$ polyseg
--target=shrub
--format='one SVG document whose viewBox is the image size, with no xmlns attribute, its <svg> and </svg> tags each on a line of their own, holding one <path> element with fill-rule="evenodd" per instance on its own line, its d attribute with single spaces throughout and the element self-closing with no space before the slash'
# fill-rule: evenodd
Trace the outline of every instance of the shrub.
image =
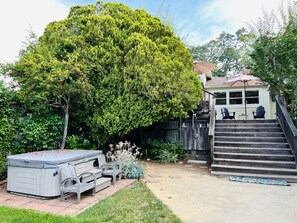
<svg viewBox="0 0 297 223">
<path fill-rule="evenodd" d="M 14 124 L 14 123 L 10 121 L 6 118 L 0 118 L 0 178 L 1 178 L 5 177 L 6 173 L 6 157 L 9 152 L 10 151 L 11 151 L 14 146 L 15 133 Z"/>
<path fill-rule="evenodd" d="M 62 119 L 56 115 L 48 114 L 48 115 L 29 118 L 25 118 L 24 122 L 20 122 L 18 126 L 19 136 L 17 139 L 17 144 L 16 149 L 13 153 L 22 153 L 43 150 L 51 150 L 57 148 L 57 142 L 59 142 L 61 137 Z"/>
<path fill-rule="evenodd" d="M 126 141 L 124 143 L 120 142 L 114 147 L 113 143 L 109 145 L 109 150 L 106 155 L 108 160 L 117 160 L 121 162 L 123 171 L 123 177 L 126 178 L 139 178 L 143 177 L 144 171 L 141 166 L 137 162 L 137 160 L 141 158 L 142 153 L 140 151 L 141 148 L 136 146 L 135 144 L 131 145 L 131 143 Z"/>
<path fill-rule="evenodd" d="M 82 136 L 76 135 L 70 135 L 72 136 L 68 136 L 66 140 L 66 147 L 67 149 L 84 150 L 94 150 L 96 149 L 96 145 L 93 144 L 87 139 Z"/>
<path fill-rule="evenodd" d="M 179 142 L 168 142 L 160 140 L 149 140 L 147 144 L 146 152 L 147 150 L 147 156 L 153 159 L 159 160 L 163 163 L 169 163 L 173 162 L 174 163 L 184 158 L 185 156 L 185 151 L 181 143 Z"/>
<path fill-rule="evenodd" d="M 5 157 L 1 151 L 0 158 L 0 179 L 5 178 L 6 174 L 6 168 L 7 170 L 6 165 L 6 155 Z"/>
<path fill-rule="evenodd" d="M 165 150 L 161 150 L 159 156 L 157 156 L 157 159 L 160 160 L 161 163 L 176 163 L 178 160 L 178 154 L 174 153 L 174 151 Z"/>
<path fill-rule="evenodd" d="M 6 173 L 6 157 L 9 152 L 10 151 L 14 148 L 15 132 L 15 116 L 17 116 L 17 112 L 15 108 L 16 106 L 16 92 L 8 89 L 4 87 L 4 86 L 1 80 L 0 83 L 0 178 L 1 178 L 5 177 Z"/>
</svg>

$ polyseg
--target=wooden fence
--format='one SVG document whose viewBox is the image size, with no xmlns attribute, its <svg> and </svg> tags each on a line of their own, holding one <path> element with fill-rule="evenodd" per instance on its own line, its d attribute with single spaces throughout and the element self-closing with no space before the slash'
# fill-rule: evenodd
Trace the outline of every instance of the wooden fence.
<svg viewBox="0 0 297 223">
<path fill-rule="evenodd" d="M 209 146 L 208 134 L 209 128 L 207 119 L 199 119 L 193 116 L 192 118 L 169 121 L 155 124 L 149 127 L 140 129 L 134 132 L 132 141 L 138 140 L 138 145 L 143 145 L 150 139 L 155 139 L 168 141 L 172 142 L 177 141 L 181 142 L 186 151 L 186 154 L 194 158 L 206 160 L 209 160 L 210 151 Z"/>
</svg>

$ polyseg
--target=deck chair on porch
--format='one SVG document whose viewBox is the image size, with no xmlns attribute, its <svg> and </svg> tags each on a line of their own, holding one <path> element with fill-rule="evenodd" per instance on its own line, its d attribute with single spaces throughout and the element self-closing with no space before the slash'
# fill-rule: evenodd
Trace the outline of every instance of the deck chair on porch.
<svg viewBox="0 0 297 223">
<path fill-rule="evenodd" d="M 223 107 L 221 108 L 221 112 L 223 119 L 235 119 L 235 112 L 229 112 L 227 108 Z"/>
<path fill-rule="evenodd" d="M 77 199 L 76 203 L 80 203 L 81 193 L 92 189 L 92 194 L 94 197 L 96 185 L 96 177 L 94 173 L 85 172 L 78 175 L 76 173 L 75 167 L 72 165 L 67 163 L 59 166 L 59 170 L 61 181 L 60 191 L 61 195 L 61 200 L 64 201 L 65 199 L 65 194 L 68 193 L 76 193 L 77 197 Z M 81 178 L 83 175 L 87 175 L 92 176 L 92 181 L 88 182 L 85 183 L 81 182 Z"/>
<path fill-rule="evenodd" d="M 263 106 L 259 106 L 256 108 L 256 112 L 253 111 L 252 114 L 253 112 L 254 119 L 260 118 L 264 118 L 265 120 L 265 108 Z"/>
</svg>

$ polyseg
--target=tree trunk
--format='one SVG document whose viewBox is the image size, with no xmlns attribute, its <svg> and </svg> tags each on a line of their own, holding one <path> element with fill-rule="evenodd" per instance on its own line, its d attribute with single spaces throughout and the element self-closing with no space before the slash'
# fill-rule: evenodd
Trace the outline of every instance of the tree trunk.
<svg viewBox="0 0 297 223">
<path fill-rule="evenodd" d="M 63 109 L 64 111 L 64 127 L 62 141 L 59 149 L 63 150 L 65 147 L 67 134 L 68 132 L 69 114 L 69 99 L 66 103 L 65 109 Z"/>
</svg>

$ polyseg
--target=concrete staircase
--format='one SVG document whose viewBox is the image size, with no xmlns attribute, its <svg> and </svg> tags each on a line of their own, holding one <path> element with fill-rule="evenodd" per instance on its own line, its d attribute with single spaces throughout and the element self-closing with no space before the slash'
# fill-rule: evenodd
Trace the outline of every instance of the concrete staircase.
<svg viewBox="0 0 297 223">
<path fill-rule="evenodd" d="M 215 127 L 214 150 L 214 160 L 211 166 L 211 175 L 228 176 L 239 176 L 260 178 L 285 180 L 289 182 L 297 182 L 297 170 L 294 156 L 292 152 L 281 128 L 277 120 L 217 120 Z"/>
</svg>

